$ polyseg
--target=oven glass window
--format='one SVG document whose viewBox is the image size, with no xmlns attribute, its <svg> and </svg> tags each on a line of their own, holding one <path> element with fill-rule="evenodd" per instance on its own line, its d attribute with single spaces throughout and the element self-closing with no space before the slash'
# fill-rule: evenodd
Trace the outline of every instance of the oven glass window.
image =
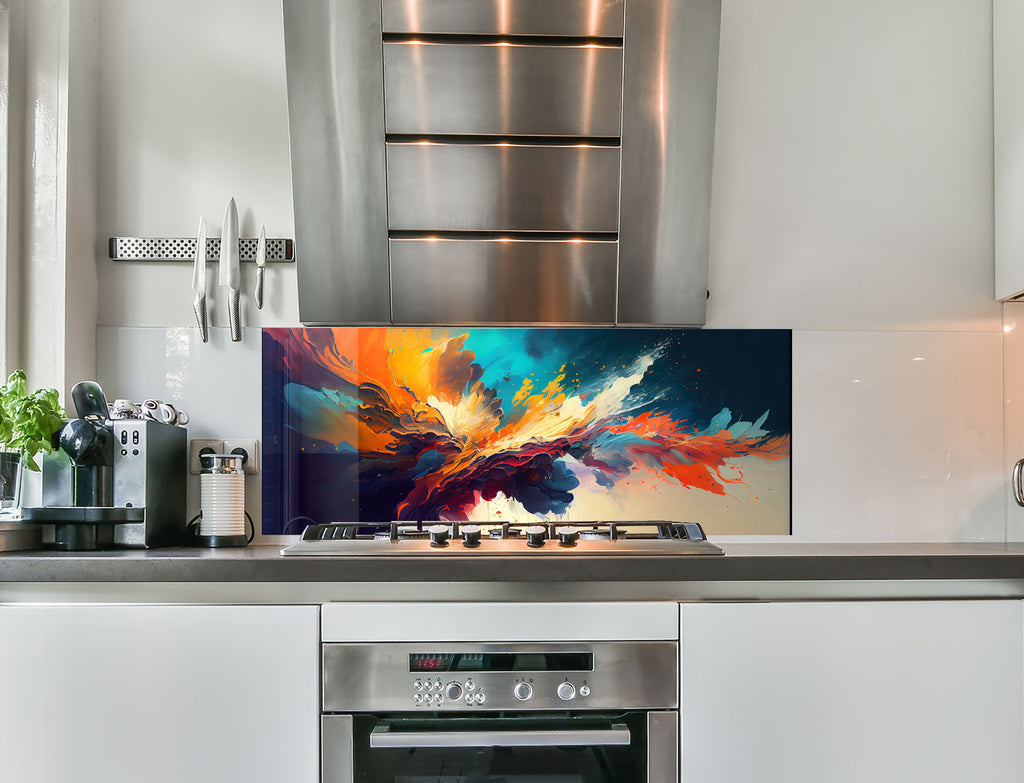
<svg viewBox="0 0 1024 783">
<path fill-rule="evenodd" d="M 643 712 L 608 715 L 530 715 L 426 719 L 422 716 L 356 716 L 354 723 L 353 771 L 355 783 L 643 783 L 646 779 L 646 716 Z M 441 735 L 461 747 L 432 747 Z M 370 747 L 385 742 L 409 747 Z M 501 744 L 502 737 L 514 737 L 508 746 Z M 387 741 L 378 739 L 383 732 L 388 735 Z"/>
</svg>

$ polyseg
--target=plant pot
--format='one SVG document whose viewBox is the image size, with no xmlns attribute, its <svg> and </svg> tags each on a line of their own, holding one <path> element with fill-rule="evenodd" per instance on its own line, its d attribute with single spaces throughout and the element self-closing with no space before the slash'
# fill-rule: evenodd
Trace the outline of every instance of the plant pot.
<svg viewBox="0 0 1024 783">
<path fill-rule="evenodd" d="M 20 452 L 0 452 L 0 517 L 20 517 L 23 465 Z"/>
</svg>

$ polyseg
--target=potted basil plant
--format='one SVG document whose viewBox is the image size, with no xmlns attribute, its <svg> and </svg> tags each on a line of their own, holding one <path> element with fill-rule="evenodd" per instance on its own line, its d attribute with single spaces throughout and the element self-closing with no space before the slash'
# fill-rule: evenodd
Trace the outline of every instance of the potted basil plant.
<svg viewBox="0 0 1024 783">
<path fill-rule="evenodd" d="M 47 454 L 53 451 L 54 435 L 60 431 L 64 423 L 64 411 L 59 402 L 56 389 L 40 389 L 29 393 L 25 372 L 19 369 L 14 371 L 0 388 L 0 512 L 14 513 L 20 506 L 20 493 L 21 475 L 24 468 L 37 472 L 41 469 L 36 462 L 37 454 Z"/>
</svg>

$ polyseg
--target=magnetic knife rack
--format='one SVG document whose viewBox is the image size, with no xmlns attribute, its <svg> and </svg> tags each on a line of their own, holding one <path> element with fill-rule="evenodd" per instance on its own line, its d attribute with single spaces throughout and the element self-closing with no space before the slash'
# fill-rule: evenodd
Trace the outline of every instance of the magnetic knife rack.
<svg viewBox="0 0 1024 783">
<path fill-rule="evenodd" d="M 109 258 L 116 261 L 194 262 L 196 253 L 197 241 L 196 237 L 166 238 L 110 237 L 108 246 Z M 294 243 L 292 239 L 280 238 L 266 238 L 266 263 L 294 263 Z M 239 238 L 240 262 L 255 262 L 258 238 Z M 221 241 L 219 237 L 208 237 L 206 243 L 206 262 L 219 262 Z"/>
</svg>

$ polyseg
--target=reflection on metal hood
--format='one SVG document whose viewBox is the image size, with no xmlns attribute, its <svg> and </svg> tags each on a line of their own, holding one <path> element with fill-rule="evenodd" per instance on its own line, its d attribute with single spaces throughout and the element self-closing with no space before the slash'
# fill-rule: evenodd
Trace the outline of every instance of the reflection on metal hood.
<svg viewBox="0 0 1024 783">
<path fill-rule="evenodd" d="M 709 215 L 721 0 L 284 0 L 284 11 L 300 316 L 304 324 L 517 323 L 704 324 Z"/>
</svg>

